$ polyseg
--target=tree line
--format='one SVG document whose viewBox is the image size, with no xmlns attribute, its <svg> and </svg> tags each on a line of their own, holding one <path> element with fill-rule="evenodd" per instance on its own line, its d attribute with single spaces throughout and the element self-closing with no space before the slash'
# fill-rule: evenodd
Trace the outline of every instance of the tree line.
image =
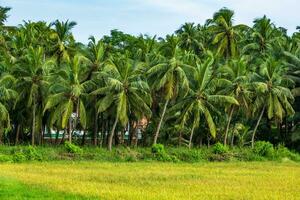
<svg viewBox="0 0 300 200">
<path fill-rule="evenodd" d="M 51 130 L 63 131 L 63 137 L 60 142 L 57 137 L 52 139 L 58 144 L 66 138 L 71 142 L 76 130 L 82 130 L 84 133 L 80 141 L 84 144 L 87 137 L 91 137 L 94 145 L 107 146 L 110 151 L 113 145 L 138 145 L 145 146 L 158 143 L 194 147 L 219 141 L 227 145 L 253 145 L 256 140 L 265 140 L 275 143 L 282 143 L 293 148 L 298 147 L 300 137 L 300 108 L 299 104 L 300 62 L 300 31 L 288 35 L 286 29 L 277 26 L 266 16 L 255 19 L 252 27 L 242 24 L 234 25 L 234 11 L 223 7 L 203 24 L 186 23 L 173 33 L 163 38 L 154 36 L 144 35 L 135 36 L 116 30 L 98 40 L 91 36 L 87 45 L 74 40 L 72 30 L 77 22 L 57 20 L 51 23 L 26 21 L 18 26 L 5 26 L 10 8 L 0 6 L 0 142 L 8 144 L 30 143 L 34 145 L 43 143 L 45 133 Z M 124 136 L 127 131 L 129 138 L 124 143 Z M 138 125 L 141 121 L 145 122 L 142 128 Z"/>
</svg>

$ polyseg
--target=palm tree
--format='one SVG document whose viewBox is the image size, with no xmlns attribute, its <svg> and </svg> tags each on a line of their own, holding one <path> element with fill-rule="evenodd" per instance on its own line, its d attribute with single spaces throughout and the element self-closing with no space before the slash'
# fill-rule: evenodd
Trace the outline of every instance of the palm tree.
<svg viewBox="0 0 300 200">
<path fill-rule="evenodd" d="M 160 91 L 163 96 L 165 101 L 161 115 L 156 130 L 154 134 L 154 139 L 153 144 L 156 144 L 159 136 L 159 132 L 166 112 L 166 110 L 170 100 L 178 95 L 180 89 L 184 95 L 188 90 L 188 79 L 185 72 L 185 69 L 192 69 L 192 67 L 188 65 L 184 62 L 185 58 L 185 54 L 179 49 L 178 45 L 174 42 L 174 38 L 171 37 L 171 43 L 166 43 L 162 50 L 171 53 L 166 57 L 161 57 L 159 61 L 147 71 L 149 81 L 152 83 L 152 87 L 154 91 Z"/>
<path fill-rule="evenodd" d="M 0 27 L 4 26 L 4 22 L 6 21 L 8 17 L 8 12 L 12 9 L 9 7 L 4 7 L 0 6 Z"/>
<path fill-rule="evenodd" d="M 221 77 L 223 78 L 218 79 L 219 84 L 220 84 L 225 88 L 218 92 L 222 94 L 228 95 L 233 97 L 239 102 L 239 106 L 238 106 L 234 104 L 230 105 L 229 109 L 229 113 L 224 139 L 224 145 L 228 144 L 227 143 L 228 132 L 233 115 L 234 112 L 238 110 L 239 107 L 246 108 L 244 109 L 249 110 L 250 94 L 249 87 L 249 83 L 248 76 L 249 72 L 248 67 L 247 69 L 248 64 L 245 57 L 241 57 L 240 59 L 235 59 L 228 62 L 228 64 L 218 69 L 222 73 Z"/>
<path fill-rule="evenodd" d="M 185 23 L 185 24 L 181 26 L 181 28 L 176 31 L 176 35 L 177 33 L 179 37 L 179 46 L 185 50 L 194 52 L 196 55 L 199 51 L 203 51 L 204 49 L 203 45 L 199 39 L 199 32 L 198 27 L 193 24 L 195 23 Z"/>
<path fill-rule="evenodd" d="M 90 41 L 86 50 L 86 58 L 88 59 L 88 63 L 89 67 L 88 67 L 86 75 L 85 80 L 91 80 L 93 75 L 98 72 L 102 71 L 106 62 L 106 60 L 108 56 L 106 52 L 106 48 L 103 42 L 100 41 L 96 42 L 96 40 L 92 35 L 89 39 Z M 92 110 L 94 110 L 94 129 L 93 140 L 95 146 L 97 144 L 98 124 L 98 113 L 96 108 Z M 94 96 L 93 100 L 95 104 L 97 96 Z"/>
<path fill-rule="evenodd" d="M 10 103 L 11 102 L 17 99 L 18 93 L 13 89 L 15 86 L 15 78 L 12 76 L 8 74 L 3 74 L 0 78 L 0 143 L 2 143 L 3 130 L 7 128 L 10 129 L 10 121 L 9 106 L 15 106 Z"/>
<path fill-rule="evenodd" d="M 85 106 L 83 101 L 84 97 L 91 86 L 90 81 L 86 81 L 82 82 L 83 77 L 82 70 L 85 66 L 86 58 L 80 55 L 75 55 L 72 59 L 65 64 L 58 72 L 52 75 L 51 82 L 52 83 L 49 89 L 50 94 L 46 101 L 44 112 L 50 109 L 51 113 L 50 116 L 51 120 L 50 125 L 51 126 L 56 122 L 60 122 L 61 126 L 63 129 L 68 126 L 69 136 L 69 141 L 72 142 L 72 132 L 76 127 L 79 119 L 80 124 L 84 129 L 86 126 L 86 111 Z M 72 115 L 75 110 L 74 122 L 72 127 Z"/>
<path fill-rule="evenodd" d="M 190 137 L 189 142 L 189 148 L 191 148 L 194 131 L 199 125 L 202 116 L 204 116 L 205 120 L 207 124 L 211 135 L 214 137 L 216 136 L 216 127 L 212 115 L 213 111 L 217 110 L 216 105 L 219 104 L 223 104 L 239 105 L 238 101 L 234 97 L 226 95 L 221 95 L 215 94 L 214 88 L 215 88 L 213 80 L 213 71 L 212 66 L 214 59 L 212 53 L 208 52 L 208 58 L 202 64 L 198 64 L 195 70 L 194 79 L 190 83 L 190 89 L 188 95 L 174 107 L 181 109 L 181 116 L 179 120 L 182 127 L 186 124 L 188 120 L 192 121 Z"/>
<path fill-rule="evenodd" d="M 292 89 L 292 92 L 295 97 L 296 97 L 300 96 L 300 49 L 298 46 L 298 49 L 294 52 L 284 52 L 284 56 L 285 55 L 287 60 L 285 64 L 289 67 L 289 69 L 287 75 L 288 77 L 296 83 L 296 87 Z"/>
<path fill-rule="evenodd" d="M 256 49 L 261 53 L 266 53 L 264 52 L 268 49 L 272 49 L 272 44 L 273 46 L 276 38 L 276 29 L 275 25 L 271 22 L 271 20 L 264 15 L 262 18 L 255 19 L 254 22 L 252 37 L 254 41 L 254 43 L 249 43 L 252 44 L 252 49 Z"/>
<path fill-rule="evenodd" d="M 150 111 L 151 99 L 150 90 L 148 85 L 146 81 L 142 79 L 139 70 L 139 63 L 126 57 L 127 56 L 116 54 L 105 67 L 103 71 L 99 75 L 99 77 L 104 79 L 105 83 L 104 87 L 99 88 L 92 92 L 93 95 L 103 95 L 103 97 L 97 102 L 98 112 L 102 112 L 108 109 L 113 105 L 116 109 L 114 118 L 115 118 L 108 140 L 108 148 L 111 152 L 112 146 L 112 142 L 114 135 L 115 130 L 118 122 L 120 122 L 123 127 L 127 124 L 129 119 L 129 115 L 134 115 L 139 121 L 143 116 L 150 117 L 151 115 L 151 109 Z"/>
<path fill-rule="evenodd" d="M 51 24 L 54 28 L 52 35 L 51 33 L 51 37 L 53 40 L 53 54 L 56 55 L 58 65 L 60 65 L 63 60 L 69 60 L 70 58 L 70 53 L 74 51 L 73 47 L 75 42 L 75 41 L 71 32 L 71 30 L 75 27 L 77 23 L 73 21 L 68 22 L 70 21 L 62 22 L 58 20 L 57 20 Z"/>
<path fill-rule="evenodd" d="M 230 10 L 226 8 L 222 8 L 212 16 L 214 17 L 206 22 L 210 25 L 209 30 L 214 34 L 212 42 L 213 45 L 217 45 L 217 55 L 221 55 L 225 57 L 235 57 L 237 54 L 237 42 L 239 35 L 239 30 L 244 29 L 248 26 L 242 25 L 233 25 L 233 21 L 234 11 Z"/>
<path fill-rule="evenodd" d="M 19 95 L 19 99 L 27 101 L 27 107 L 31 109 L 31 117 L 32 121 L 31 132 L 31 142 L 33 146 L 35 143 L 35 131 L 39 124 L 37 124 L 36 117 L 37 113 L 37 109 L 41 111 L 42 110 L 43 98 L 45 95 L 45 91 L 48 84 L 46 76 L 47 76 L 50 70 L 50 66 L 53 65 L 52 60 L 44 60 L 44 50 L 40 47 L 35 49 L 32 47 L 28 47 L 30 48 L 26 51 L 26 55 L 20 59 L 18 63 L 13 70 L 13 73 L 17 79 L 17 87 L 20 93 Z"/>
<path fill-rule="evenodd" d="M 253 86 L 255 87 L 256 95 L 255 100 L 253 104 L 253 113 L 260 112 L 259 117 L 256 124 L 253 132 L 251 142 L 253 148 L 255 136 L 257 129 L 265 111 L 267 111 L 267 115 L 269 119 L 273 119 L 277 122 L 281 123 L 284 116 L 290 116 L 294 114 L 294 110 L 291 104 L 293 102 L 294 98 L 290 90 L 285 86 L 285 82 L 283 77 L 284 69 L 281 62 L 273 59 L 275 58 L 270 57 L 262 64 L 260 69 L 260 73 L 254 73 L 254 79 Z"/>
</svg>

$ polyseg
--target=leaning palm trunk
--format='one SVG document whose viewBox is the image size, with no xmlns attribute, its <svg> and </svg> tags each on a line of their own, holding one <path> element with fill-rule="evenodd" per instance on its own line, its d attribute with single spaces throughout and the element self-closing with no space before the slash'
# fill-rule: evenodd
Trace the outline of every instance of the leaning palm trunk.
<svg viewBox="0 0 300 200">
<path fill-rule="evenodd" d="M 258 120 L 255 127 L 252 135 L 251 143 L 252 149 L 254 146 L 254 140 L 256 132 L 261 120 L 264 113 L 265 107 L 266 106 L 264 106 L 261 112 Z"/>
<path fill-rule="evenodd" d="M 110 134 L 108 140 L 108 150 L 111 151 L 112 149 L 112 143 L 114 134 L 118 120 L 118 115 L 117 113 L 115 120 Z"/>
<path fill-rule="evenodd" d="M 230 125 L 232 118 L 234 110 L 234 106 L 232 106 L 230 110 L 230 112 L 226 128 L 224 139 L 224 145 L 228 144 L 227 143 L 228 134 Z"/>
<path fill-rule="evenodd" d="M 32 118 L 33 116 L 32 121 L 32 131 L 31 129 L 32 132 L 31 143 L 33 147 L 35 143 L 35 118 L 36 108 L 36 104 L 33 105 L 32 114 Z"/>
<path fill-rule="evenodd" d="M 162 124 L 162 120 L 163 121 L 167 106 L 169 102 L 169 98 L 168 100 L 166 100 L 163 110 L 161 117 L 159 122 L 155 133 L 154 138 L 153 144 L 156 144 L 157 142 L 157 138 L 158 140 L 159 132 Z"/>
<path fill-rule="evenodd" d="M 194 125 L 191 130 L 191 132 L 189 140 L 189 148 L 190 150 L 192 146 L 192 142 L 194 131 Z"/>
</svg>

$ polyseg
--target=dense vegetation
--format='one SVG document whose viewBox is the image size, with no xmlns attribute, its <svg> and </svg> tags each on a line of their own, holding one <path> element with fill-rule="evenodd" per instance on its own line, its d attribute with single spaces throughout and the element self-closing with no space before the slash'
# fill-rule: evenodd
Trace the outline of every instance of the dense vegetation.
<svg viewBox="0 0 300 200">
<path fill-rule="evenodd" d="M 76 24 L 72 21 L 36 22 L 27 21 L 17 27 L 5 26 L 10 8 L 0 6 L 0 142 L 7 144 L 43 144 L 48 133 L 47 143 L 62 144 L 67 137 L 69 148 L 77 148 L 70 143 L 84 144 L 88 143 L 98 146 L 107 146 L 110 151 L 113 146 L 150 146 L 159 142 L 166 145 L 195 147 L 219 142 L 225 144 L 219 146 L 226 149 L 226 145 L 254 146 L 255 140 L 264 140 L 299 150 L 300 132 L 300 50 L 300 31 L 288 36 L 286 28 L 277 27 L 265 16 L 255 19 L 252 27 L 241 24 L 234 25 L 234 12 L 226 8 L 221 9 L 203 24 L 186 23 L 172 34 L 163 38 L 151 37 L 147 35 L 134 36 L 115 30 L 98 41 L 92 35 L 87 45 L 75 41 L 71 31 Z M 49 134 L 51 130 L 57 133 L 54 138 Z"/>
</svg>

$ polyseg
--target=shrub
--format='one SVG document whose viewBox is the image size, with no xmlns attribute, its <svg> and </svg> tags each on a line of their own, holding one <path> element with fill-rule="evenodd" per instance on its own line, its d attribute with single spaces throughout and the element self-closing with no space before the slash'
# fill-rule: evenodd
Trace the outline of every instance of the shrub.
<svg viewBox="0 0 300 200">
<path fill-rule="evenodd" d="M 27 160 L 26 156 L 21 150 L 20 152 L 16 152 L 14 153 L 12 158 L 13 162 L 23 162 Z"/>
<path fill-rule="evenodd" d="M 168 161 L 177 162 L 179 161 L 177 157 L 175 155 L 171 155 L 171 156 L 167 154 L 164 148 L 164 145 L 160 144 L 156 144 L 152 146 L 151 151 L 154 156 L 155 159 L 159 161 Z"/>
<path fill-rule="evenodd" d="M 264 156 L 265 157 L 270 158 L 274 157 L 274 149 L 273 145 L 269 142 L 261 141 L 259 141 L 255 143 L 253 150 L 254 153 L 260 156 Z"/>
<path fill-rule="evenodd" d="M 11 162 L 12 161 L 12 157 L 8 155 L 4 155 L 0 154 L 0 163 L 3 162 Z"/>
<path fill-rule="evenodd" d="M 42 156 L 41 155 L 37 150 L 37 149 L 30 145 L 26 148 L 28 149 L 25 149 L 24 153 L 28 161 L 29 160 L 42 160 Z"/>
<path fill-rule="evenodd" d="M 207 148 L 191 149 L 180 147 L 182 148 L 171 148 L 167 149 L 167 153 L 170 155 L 173 155 L 181 161 L 186 162 L 198 162 L 208 160 L 208 155 L 211 154 Z"/>
<path fill-rule="evenodd" d="M 65 148 L 67 151 L 67 152 L 75 154 L 82 154 L 83 152 L 83 150 L 78 146 L 67 141 L 64 143 Z"/>
<path fill-rule="evenodd" d="M 280 144 L 276 147 L 276 153 L 275 153 L 277 158 L 284 159 L 290 159 L 294 161 L 299 161 L 300 159 L 300 158 L 299 154 L 297 154 L 293 152 L 291 152 L 288 148 L 287 149 L 284 145 Z"/>
<path fill-rule="evenodd" d="M 229 151 L 228 147 L 218 142 L 219 143 L 217 143 L 213 146 L 212 151 L 214 154 L 224 154 L 228 152 Z"/>
<path fill-rule="evenodd" d="M 158 153 L 158 154 L 163 153 L 165 153 L 164 145 L 162 144 L 154 144 L 153 146 L 152 144 L 151 152 L 155 154 Z"/>
</svg>

